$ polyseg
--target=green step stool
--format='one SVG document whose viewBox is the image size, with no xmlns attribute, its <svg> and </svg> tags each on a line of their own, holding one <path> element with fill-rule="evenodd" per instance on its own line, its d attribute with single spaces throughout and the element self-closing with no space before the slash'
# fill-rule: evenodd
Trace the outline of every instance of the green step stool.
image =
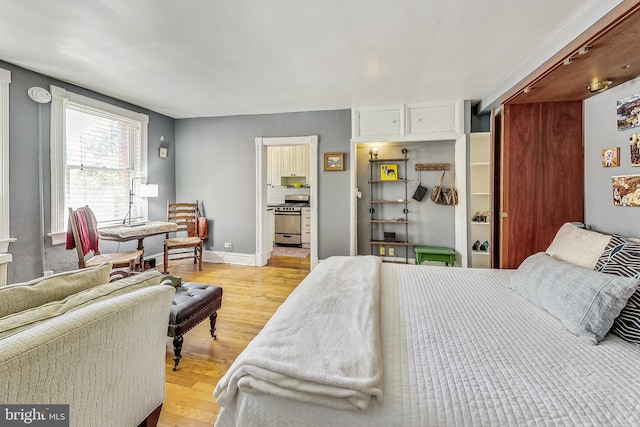
<svg viewBox="0 0 640 427">
<path fill-rule="evenodd" d="M 454 267 L 455 263 L 456 252 L 453 249 L 445 247 L 427 246 L 419 246 L 417 245 L 413 247 L 415 254 L 415 263 L 418 265 L 425 261 L 433 261 L 444 262 L 448 266 Z"/>
</svg>

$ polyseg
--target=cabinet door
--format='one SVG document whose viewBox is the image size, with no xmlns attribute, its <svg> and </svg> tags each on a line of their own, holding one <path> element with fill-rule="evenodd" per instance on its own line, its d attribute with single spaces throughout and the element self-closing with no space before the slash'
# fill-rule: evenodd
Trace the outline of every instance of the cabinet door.
<svg viewBox="0 0 640 427">
<path fill-rule="evenodd" d="M 283 169 L 282 158 L 282 147 L 276 146 L 269 146 L 267 149 L 267 163 L 268 167 L 267 178 L 267 184 L 274 186 L 281 186 L 282 167 Z"/>
<path fill-rule="evenodd" d="M 583 221 L 583 190 L 582 105 L 580 101 L 537 104 L 517 104 L 504 106 L 503 129 L 500 151 L 500 195 L 499 268 L 517 268 L 526 257 L 546 249 L 562 224 L 569 221 Z"/>
<path fill-rule="evenodd" d="M 395 136 L 404 134 L 404 107 L 392 107 L 384 108 L 377 109 L 370 109 L 358 110 L 358 124 L 359 122 L 358 136 L 378 136 L 393 135 Z"/>
<path fill-rule="evenodd" d="M 420 107 L 408 107 L 409 120 L 409 134 L 421 134 L 439 132 L 456 132 L 456 117 L 454 104 L 443 105 Z"/>
</svg>

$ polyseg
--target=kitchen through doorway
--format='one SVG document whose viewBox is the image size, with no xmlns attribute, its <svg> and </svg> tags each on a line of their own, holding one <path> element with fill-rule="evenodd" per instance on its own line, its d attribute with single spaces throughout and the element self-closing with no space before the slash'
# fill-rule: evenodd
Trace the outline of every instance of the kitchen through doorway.
<svg viewBox="0 0 640 427">
<path fill-rule="evenodd" d="M 318 209 L 317 198 L 317 136 L 295 137 L 256 138 L 256 215 L 256 265 L 272 265 L 274 258 L 280 265 L 281 259 L 291 258 L 291 264 L 298 268 L 306 263 L 306 268 L 312 269 L 318 263 L 317 246 L 317 213 Z"/>
</svg>

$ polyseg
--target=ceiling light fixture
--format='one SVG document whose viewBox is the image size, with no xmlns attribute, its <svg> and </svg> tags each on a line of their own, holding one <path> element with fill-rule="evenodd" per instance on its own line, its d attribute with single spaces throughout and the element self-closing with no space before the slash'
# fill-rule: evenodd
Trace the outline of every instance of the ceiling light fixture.
<svg viewBox="0 0 640 427">
<path fill-rule="evenodd" d="M 596 93 L 601 92 L 608 89 L 612 82 L 611 80 L 600 80 L 598 81 L 593 81 L 587 86 L 587 90 L 588 90 L 592 93 Z"/>
</svg>

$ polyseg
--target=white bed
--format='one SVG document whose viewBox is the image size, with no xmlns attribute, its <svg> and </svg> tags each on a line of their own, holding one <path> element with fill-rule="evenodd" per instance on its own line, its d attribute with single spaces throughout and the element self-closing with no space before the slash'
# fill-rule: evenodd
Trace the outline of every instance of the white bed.
<svg viewBox="0 0 640 427">
<path fill-rule="evenodd" d="M 513 271 L 468 269 L 389 264 L 379 265 L 380 345 L 382 362 L 381 399 L 373 398 L 364 411 L 343 410 L 253 391 L 236 390 L 221 409 L 216 426 L 468 426 L 527 425 L 550 426 L 584 425 L 607 426 L 640 425 L 640 346 L 609 334 L 597 345 L 590 345 L 570 332 L 554 317 L 531 303 L 508 287 Z M 322 274 L 323 264 L 334 262 L 330 259 L 321 263 L 299 287 L 298 302 L 307 292 L 322 303 L 322 296 L 313 295 L 326 284 L 322 280 L 314 282 L 314 275 Z M 213 393 L 228 392 L 224 378 Z M 290 315 L 286 308 L 277 312 L 273 318 Z M 335 292 L 335 287 L 327 286 L 325 292 Z M 304 317 L 298 317 L 296 322 L 305 322 Z"/>
</svg>

